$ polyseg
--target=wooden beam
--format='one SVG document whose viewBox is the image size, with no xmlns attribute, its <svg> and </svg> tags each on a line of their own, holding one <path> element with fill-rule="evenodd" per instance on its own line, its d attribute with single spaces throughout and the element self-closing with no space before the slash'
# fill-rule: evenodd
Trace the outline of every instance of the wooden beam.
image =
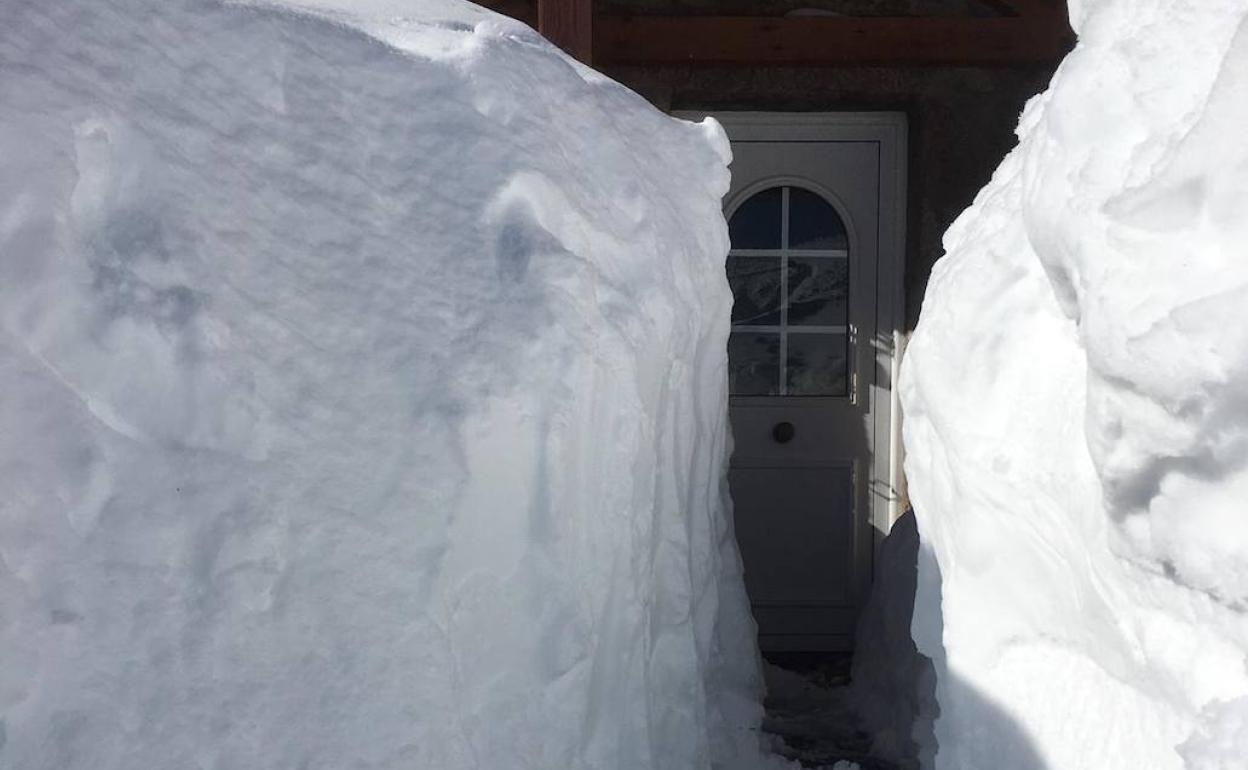
<svg viewBox="0 0 1248 770">
<path fill-rule="evenodd" d="M 1067 14 L 1067 6 L 1065 0 L 989 0 L 989 4 L 1003 7 L 1014 16 L 1032 19 L 1060 17 L 1065 18 Z"/>
<path fill-rule="evenodd" d="M 593 59 L 593 17 L 592 0 L 537 0 L 537 30 L 546 38 L 583 63 L 591 64 Z"/>
<path fill-rule="evenodd" d="M 598 64 L 703 64 L 836 66 L 895 65 L 918 66 L 1007 66 L 1056 61 L 1069 50 L 1073 37 L 1063 14 L 993 18 L 924 17 L 802 17 L 792 18 L 691 16 L 685 17 L 643 16 L 623 17 L 601 16 L 594 22 L 594 51 Z"/>
<path fill-rule="evenodd" d="M 493 11 L 520 21 L 535 29 L 538 25 L 537 20 L 535 3 L 531 0 L 476 0 L 476 4 Z"/>
<path fill-rule="evenodd" d="M 481 4 L 534 25 L 545 36 L 583 62 L 600 64 L 659 65 L 667 64 L 839 66 L 1018 66 L 1058 61 L 1071 47 L 1074 39 L 1065 15 L 1066 0 L 990 0 L 1007 15 L 999 17 L 830 17 L 617 16 L 593 15 L 592 0 L 534 0 L 506 0 L 475 0 Z"/>
</svg>

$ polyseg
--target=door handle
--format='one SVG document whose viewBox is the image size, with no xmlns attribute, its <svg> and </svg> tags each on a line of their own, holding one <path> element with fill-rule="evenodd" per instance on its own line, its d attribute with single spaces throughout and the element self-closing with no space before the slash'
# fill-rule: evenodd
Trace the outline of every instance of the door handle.
<svg viewBox="0 0 1248 770">
<path fill-rule="evenodd" d="M 775 442 L 781 444 L 787 443 L 793 439 L 795 435 L 795 427 L 791 422 L 783 421 L 776 424 L 772 430 L 772 436 Z"/>
</svg>

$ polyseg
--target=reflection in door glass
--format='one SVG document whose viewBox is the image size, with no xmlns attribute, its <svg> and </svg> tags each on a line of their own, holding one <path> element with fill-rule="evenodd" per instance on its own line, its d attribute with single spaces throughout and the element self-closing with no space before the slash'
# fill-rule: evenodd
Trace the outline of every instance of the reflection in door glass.
<svg viewBox="0 0 1248 770">
<path fill-rule="evenodd" d="M 843 250 L 848 248 L 846 233 L 842 220 L 833 207 L 820 196 L 810 191 L 797 187 L 790 187 L 789 202 L 789 239 L 788 248 L 796 250 Z"/>
<path fill-rule="evenodd" d="M 780 368 L 780 335 L 772 333 L 736 332 L 730 335 L 728 348 L 729 364 L 729 391 L 735 395 L 775 395 L 779 394 Z"/>
<path fill-rule="evenodd" d="M 842 334 L 800 333 L 787 335 L 786 390 L 788 395 L 829 396 L 847 396 L 847 337 Z"/>
<path fill-rule="evenodd" d="M 730 241 L 734 249 L 781 249 L 782 188 L 774 187 L 763 191 L 752 196 L 736 210 L 729 223 L 729 231 Z"/>
<path fill-rule="evenodd" d="M 788 325 L 846 326 L 848 319 L 848 269 L 847 260 L 840 258 L 803 258 L 791 257 L 787 259 L 788 273 Z"/>
<path fill-rule="evenodd" d="M 732 312 L 732 323 L 746 325 L 767 325 L 778 326 L 781 322 L 781 260 L 777 257 L 729 257 L 727 261 L 727 274 L 734 297 L 734 304 Z"/>
<path fill-rule="evenodd" d="M 850 260 L 844 223 L 832 205 L 814 192 L 785 184 L 756 193 L 737 208 L 729 222 L 731 249 L 727 262 L 727 276 L 735 299 L 732 314 L 733 331 L 729 344 L 730 394 L 737 396 L 781 395 L 848 396 Z"/>
</svg>

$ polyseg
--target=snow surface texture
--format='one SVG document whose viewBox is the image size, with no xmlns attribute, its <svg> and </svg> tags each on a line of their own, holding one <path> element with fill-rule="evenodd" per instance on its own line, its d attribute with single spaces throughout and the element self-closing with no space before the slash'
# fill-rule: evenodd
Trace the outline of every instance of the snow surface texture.
<svg viewBox="0 0 1248 770">
<path fill-rule="evenodd" d="M 893 524 L 877 551 L 875 565 L 875 578 L 870 597 L 859 619 L 852 668 L 851 700 L 862 726 L 872 737 L 872 753 L 908 770 L 931 762 L 934 746 L 933 725 L 938 709 L 935 692 L 935 674 L 931 660 L 917 651 L 911 632 L 917 581 L 917 566 L 920 544 L 914 512 L 908 511 Z"/>
<path fill-rule="evenodd" d="M 721 267 L 728 243 L 719 203 L 729 184 L 727 140 L 716 125 L 677 122 L 557 52 L 527 28 L 457 2 L 314 3 L 302 10 L 177 0 L 6 0 L 0 30 L 0 721 L 0 766 L 18 768 L 349 768 L 700 768 L 757 755 L 759 673 L 750 619 L 726 508 L 725 351 L 731 296 Z"/>
<path fill-rule="evenodd" d="M 945 238 L 948 256 L 937 266 L 905 364 L 902 389 L 910 487 L 923 542 L 914 633 L 921 650 L 933 658 L 938 675 L 937 768 L 952 770 L 1014 769 L 1242 770 L 1248 763 L 1248 271 L 1248 4 L 1243 0 L 1105 0 L 1071 4 L 1079 45 L 1060 67 L 1048 91 L 1028 104 L 1019 129 L 1020 144 Z"/>
</svg>

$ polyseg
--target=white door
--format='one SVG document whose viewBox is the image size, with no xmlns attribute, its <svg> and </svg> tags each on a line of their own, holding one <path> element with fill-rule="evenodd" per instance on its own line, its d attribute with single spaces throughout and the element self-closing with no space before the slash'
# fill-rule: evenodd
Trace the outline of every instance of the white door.
<svg viewBox="0 0 1248 770">
<path fill-rule="evenodd" d="M 898 179 L 899 149 L 864 131 L 861 115 L 851 132 L 833 116 L 719 115 L 733 143 L 732 188 L 725 202 L 732 244 L 726 267 L 735 298 L 729 347 L 730 415 L 735 445 L 729 477 L 745 577 L 764 651 L 835 651 L 852 649 L 857 614 L 870 588 L 874 546 L 892 519 L 891 365 L 900 253 L 881 254 L 900 247 L 899 226 L 898 207 Z M 888 116 L 893 140 L 899 133 L 897 116 Z"/>
</svg>

